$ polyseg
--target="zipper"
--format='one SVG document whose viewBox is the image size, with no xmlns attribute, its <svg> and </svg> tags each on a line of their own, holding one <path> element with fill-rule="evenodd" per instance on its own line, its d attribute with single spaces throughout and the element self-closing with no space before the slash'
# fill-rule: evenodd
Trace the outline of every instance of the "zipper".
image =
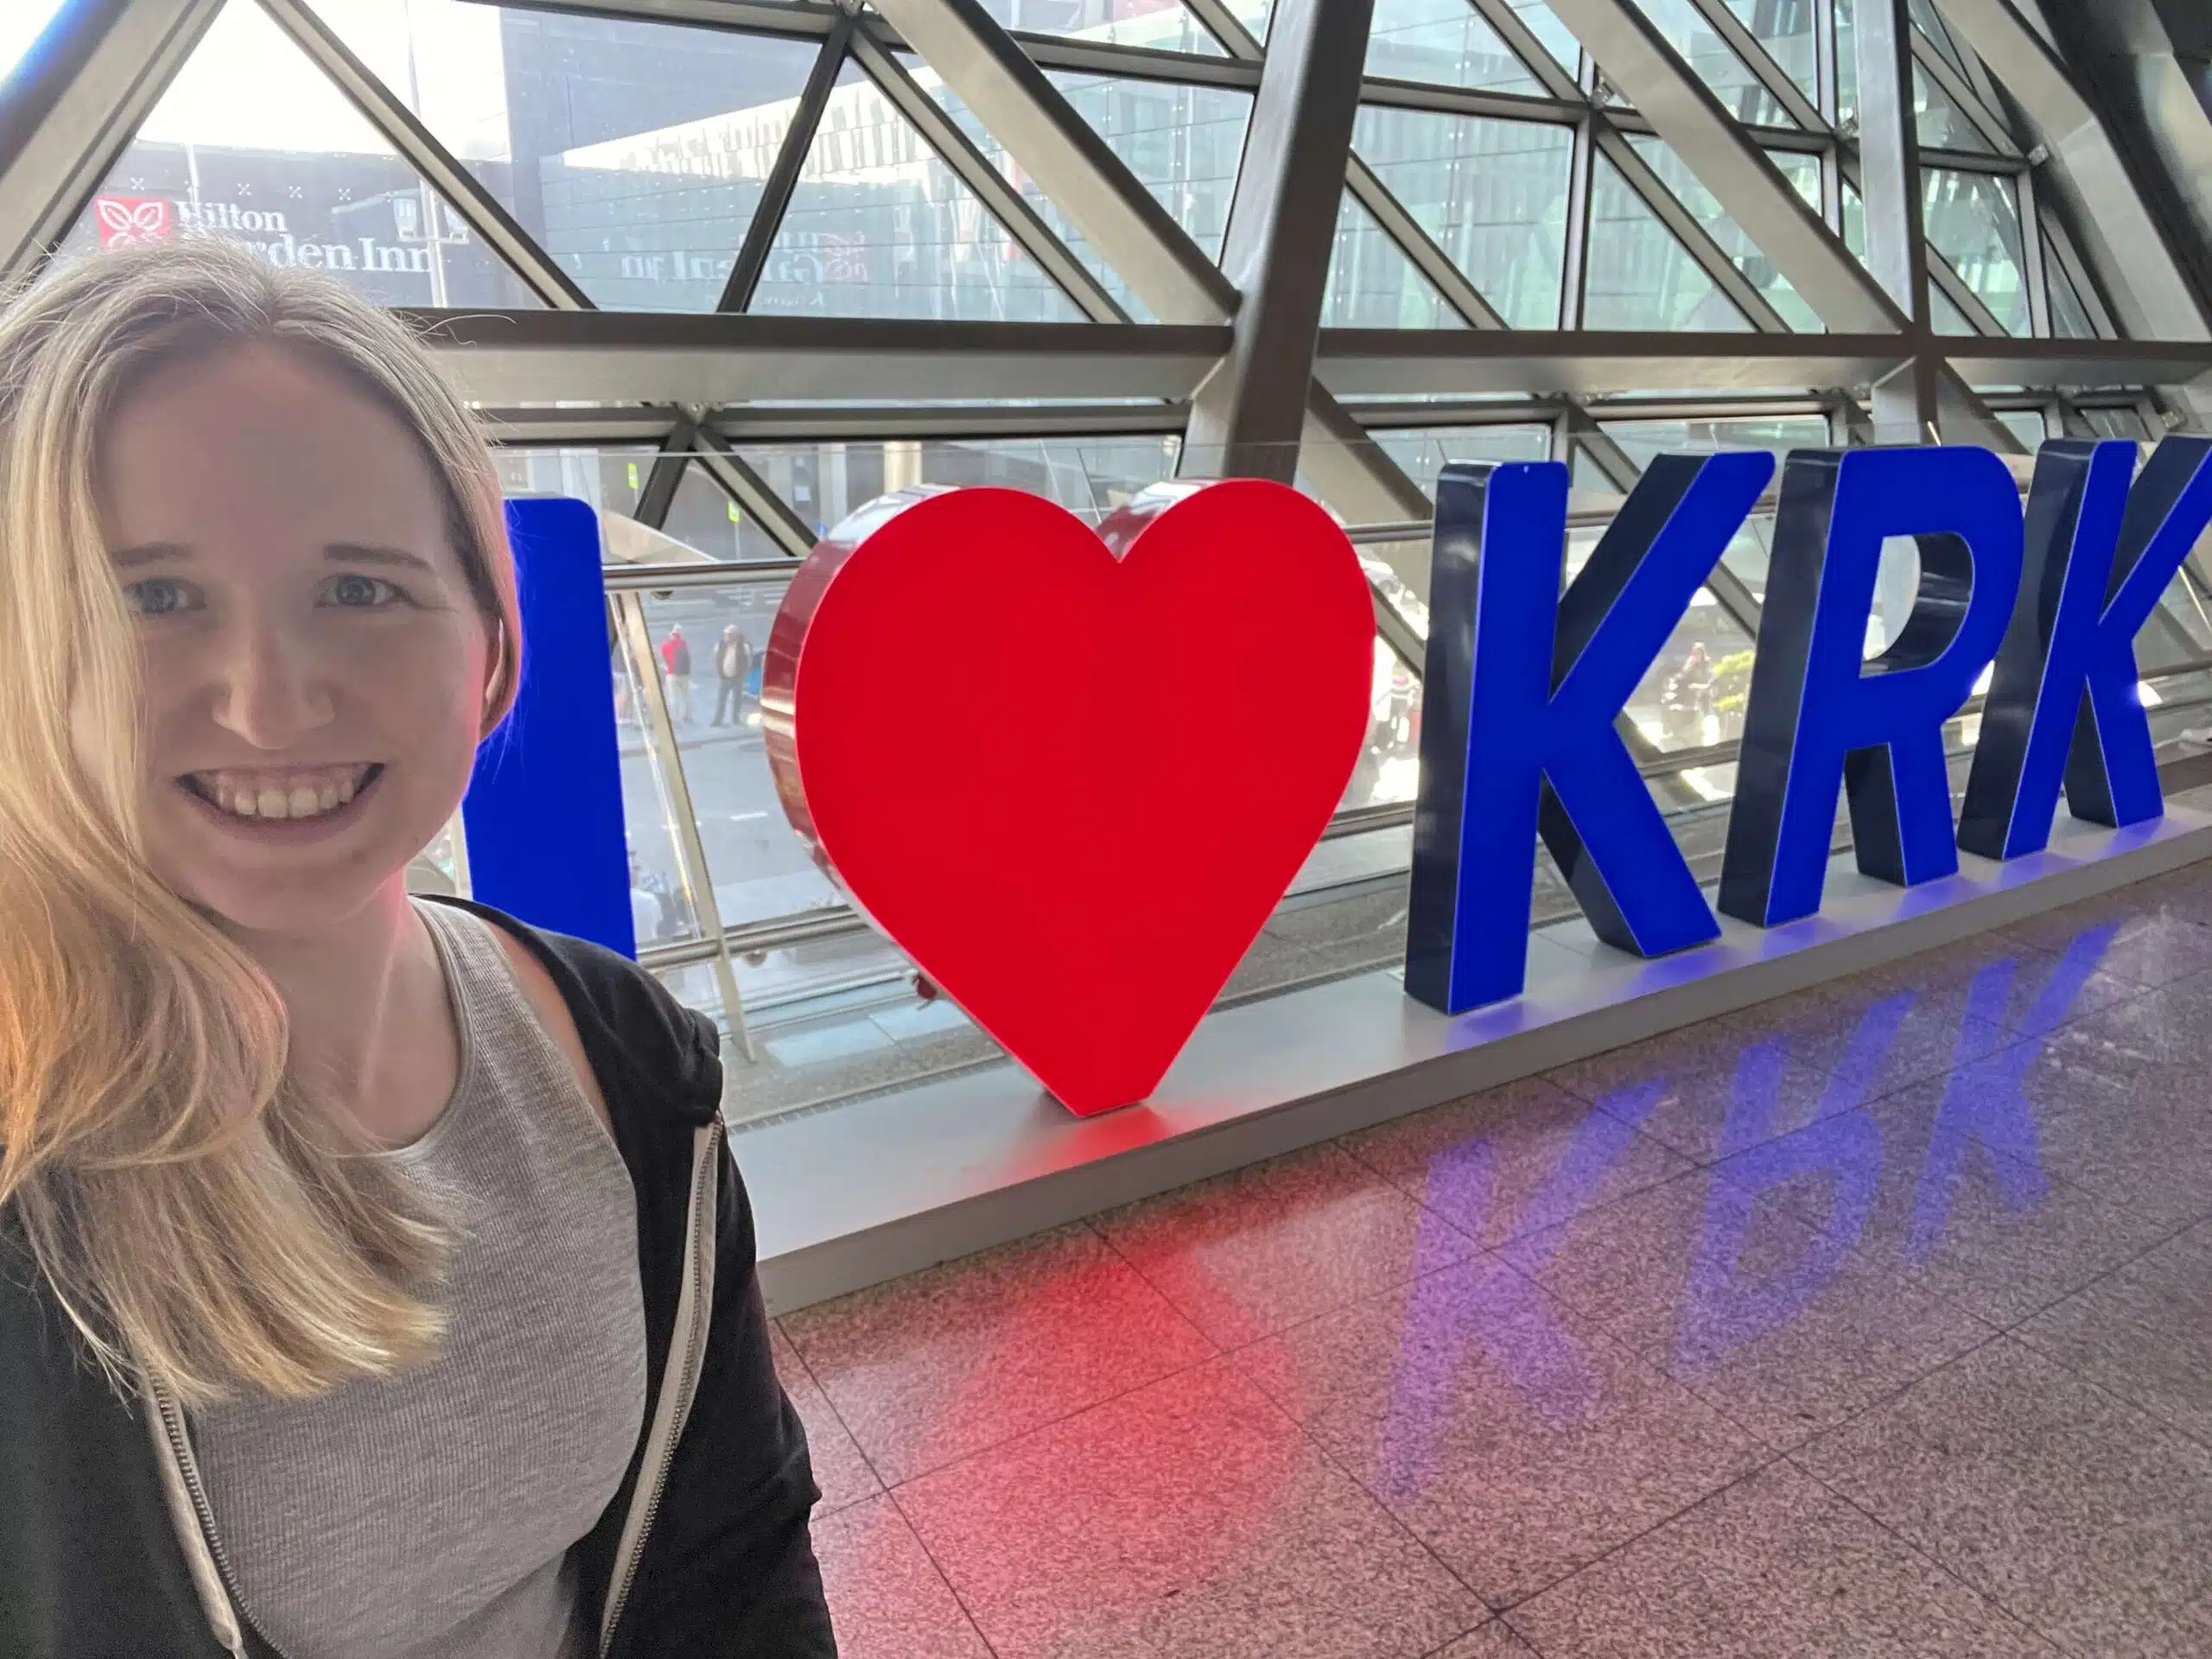
<svg viewBox="0 0 2212 1659">
<path fill-rule="evenodd" d="M 674 1459 L 692 1405 L 711 1329 L 715 1224 L 714 1175 L 718 1172 L 717 1147 L 725 1129 L 720 1112 L 696 1133 L 686 1240 L 686 1276 L 679 1295 L 679 1314 L 688 1310 L 691 1317 L 679 1332 L 680 1347 L 671 1354 L 654 1433 L 662 1442 L 641 1511 L 635 1507 L 627 1522 L 606 1605 L 599 1650 L 601 1659 L 607 1659 L 664 1496 Z"/>
<path fill-rule="evenodd" d="M 189 1500 L 205 1554 L 213 1565 L 218 1581 L 215 1587 L 229 1605 L 208 1610 L 217 1638 L 232 1655 L 244 1656 L 246 1651 L 242 1601 L 236 1576 L 215 1522 L 215 1519 L 179 1408 L 159 1383 L 149 1379 L 148 1387 L 176 1471 Z M 274 1659 L 283 1656 L 263 1638 Z"/>
</svg>

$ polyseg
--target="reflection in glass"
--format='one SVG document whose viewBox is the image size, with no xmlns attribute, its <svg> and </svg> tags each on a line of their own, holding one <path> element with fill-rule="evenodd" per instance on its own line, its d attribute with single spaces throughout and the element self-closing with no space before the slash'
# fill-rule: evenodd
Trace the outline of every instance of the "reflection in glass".
<svg viewBox="0 0 2212 1659">
<path fill-rule="evenodd" d="M 1818 102 L 1815 35 L 1816 0 L 1726 0 L 1729 7 L 1808 99 Z"/>
<path fill-rule="evenodd" d="M 1629 141 L 1680 202 L 1697 218 L 1732 261 L 1751 280 L 1792 329 L 1816 333 L 1824 327 L 1819 316 L 1801 296 L 1665 142 L 1654 136 L 1634 136 Z M 1816 156 L 1786 151 L 1769 151 L 1769 156 L 1817 213 L 1820 205 L 1820 162 Z"/>
<path fill-rule="evenodd" d="M 1584 301 L 1584 326 L 1595 329 L 1738 331 L 1751 327 L 1747 320 L 1605 156 L 1595 157 Z"/>
<path fill-rule="evenodd" d="M 1539 425 L 1375 429 L 1370 435 L 1425 493 L 1433 498 L 1436 480 L 1444 466 L 1452 461 L 1535 461 L 1549 458 L 1552 437 L 1548 429 Z"/>
<path fill-rule="evenodd" d="M 530 307 L 537 303 L 523 284 L 251 0 L 229 0 L 101 182 L 61 247 L 65 260 L 141 245 L 211 238 L 241 245 L 276 267 L 323 270 L 379 305 Z M 471 168 L 495 195 L 511 196 L 507 158 L 465 150 Z"/>
<path fill-rule="evenodd" d="M 1080 321 L 1078 310 L 856 65 L 849 65 L 828 105 L 771 250 L 751 309 L 761 313 L 995 321 Z"/>
<path fill-rule="evenodd" d="M 1125 46 L 1220 56 L 1224 49 L 1178 0 L 982 0 L 983 9 L 1010 30 L 1065 36 Z"/>
<path fill-rule="evenodd" d="M 1637 0 L 1643 11 L 1736 118 L 1749 124 L 1793 127 L 1796 124 L 1690 0 Z"/>
<path fill-rule="evenodd" d="M 1573 142 L 1572 127 L 1365 106 L 1355 126 L 1354 149 L 1510 327 L 1549 328 L 1557 326 L 1567 193 Z"/>
<path fill-rule="evenodd" d="M 1173 476 L 1181 441 L 1172 435 L 1106 438 L 839 442 L 804 445 L 745 446 L 739 453 L 798 514 L 821 534 L 869 500 L 911 485 L 993 486 L 1046 496 L 1093 524 L 1148 486 Z"/>
<path fill-rule="evenodd" d="M 1941 168 L 1925 168 L 1923 173 L 1926 237 L 1934 250 L 1948 262 L 2010 335 L 2026 335 L 2030 331 L 2029 303 L 2023 276 L 2024 257 L 2018 212 L 2012 180 L 1997 175 Z"/>
<path fill-rule="evenodd" d="M 446 0 L 315 0 L 318 9 L 349 46 L 460 156 L 496 158 L 499 169 L 485 181 L 597 305 L 616 309 L 704 311 L 716 307 L 821 48 L 821 43 L 639 21 L 566 16 Z"/>
<path fill-rule="evenodd" d="M 1110 77 L 1054 73 L 1052 78 L 1073 105 L 1209 255 L 1217 256 L 1253 100 L 1243 91 Z M 914 79 L 1008 181 L 1015 185 L 1033 211 L 1134 320 L 1155 321 L 1153 312 L 999 143 L 956 93 L 917 59 L 906 58 Z"/>
<path fill-rule="evenodd" d="M 2096 339 L 2097 330 L 2088 308 L 2063 264 L 2046 243 L 2044 262 L 2052 333 L 2057 338 Z"/>
<path fill-rule="evenodd" d="M 1367 75 L 1541 96 L 1542 86 L 1465 0 L 1376 0 L 1364 67 Z"/>
<path fill-rule="evenodd" d="M 1981 154 L 1999 153 L 1948 94 L 1916 64 L 1913 70 L 1914 113 L 1918 142 L 1924 146 L 1954 149 Z"/>
<path fill-rule="evenodd" d="M 1342 198 L 1322 315 L 1323 327 L 1442 328 L 1468 326 L 1349 190 Z"/>
</svg>

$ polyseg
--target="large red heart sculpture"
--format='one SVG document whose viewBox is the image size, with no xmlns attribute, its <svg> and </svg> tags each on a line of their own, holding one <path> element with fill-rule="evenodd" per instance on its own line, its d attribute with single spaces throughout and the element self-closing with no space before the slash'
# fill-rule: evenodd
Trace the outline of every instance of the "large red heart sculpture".
<svg viewBox="0 0 2212 1659">
<path fill-rule="evenodd" d="M 1088 1115 L 1142 1099 L 1155 1087 L 1276 906 L 1341 798 L 1369 724 L 1374 627 L 1365 576 L 1342 530 L 1312 500 L 1278 483 L 1231 480 L 1150 490 L 1094 531 L 1049 499 L 1003 488 L 912 489 L 883 499 L 840 524 L 799 567 L 774 625 L 764 664 L 762 702 L 769 755 L 786 812 L 859 907 L 981 1027 L 1075 1113 Z"/>
</svg>

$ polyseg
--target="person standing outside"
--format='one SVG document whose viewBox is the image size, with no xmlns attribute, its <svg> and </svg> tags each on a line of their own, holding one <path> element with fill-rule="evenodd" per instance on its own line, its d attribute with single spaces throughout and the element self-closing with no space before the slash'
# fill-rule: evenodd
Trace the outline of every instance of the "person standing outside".
<svg viewBox="0 0 2212 1659">
<path fill-rule="evenodd" d="M 718 680 L 717 704 L 710 725 L 741 724 L 745 685 L 750 671 L 753 653 L 739 626 L 732 623 L 725 627 L 716 651 L 715 665 Z"/>
<path fill-rule="evenodd" d="M 691 687 L 692 664 L 690 647 L 680 624 L 673 624 L 660 649 L 670 690 L 672 717 L 689 724 L 694 721 Z"/>
</svg>

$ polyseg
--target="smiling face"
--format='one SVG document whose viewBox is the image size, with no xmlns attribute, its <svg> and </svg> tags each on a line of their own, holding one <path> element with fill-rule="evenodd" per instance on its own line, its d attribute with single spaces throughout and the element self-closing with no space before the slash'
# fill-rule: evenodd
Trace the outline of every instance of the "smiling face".
<svg viewBox="0 0 2212 1659">
<path fill-rule="evenodd" d="M 485 723 L 492 637 L 454 543 L 444 490 L 415 438 L 399 420 L 338 372 L 281 344 L 261 342 L 162 367 L 124 398 L 101 435 L 97 492 L 104 537 L 133 611 L 144 658 L 146 755 L 143 818 L 149 862 L 167 886 L 244 931 L 303 935 L 353 913 L 403 870 L 457 808 Z"/>
</svg>

